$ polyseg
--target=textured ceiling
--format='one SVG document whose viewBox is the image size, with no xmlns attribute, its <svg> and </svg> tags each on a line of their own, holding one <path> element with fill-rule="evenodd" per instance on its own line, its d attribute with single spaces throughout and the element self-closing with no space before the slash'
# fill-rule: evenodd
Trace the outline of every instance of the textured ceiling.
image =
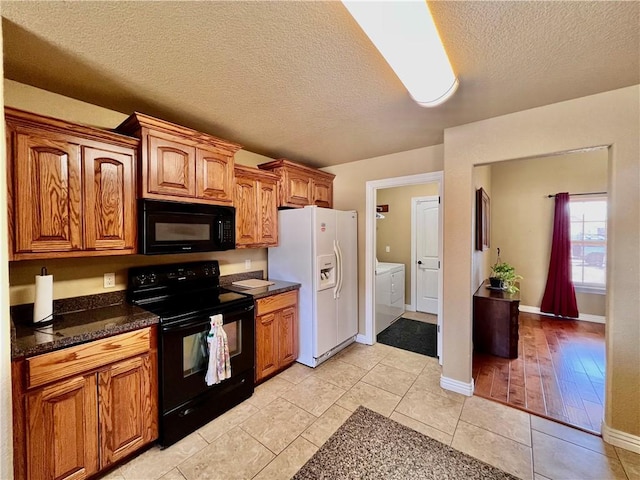
<svg viewBox="0 0 640 480">
<path fill-rule="evenodd" d="M 468 1 L 428 2 L 461 85 L 450 101 L 432 110 L 419 107 L 339 2 L 254 1 L 148 2 L 21 2 L 2 1 L 5 77 L 124 113 L 141 111 L 239 143 L 246 149 L 275 158 L 285 157 L 317 166 L 327 166 L 442 143 L 444 128 L 640 83 L 640 2 Z"/>
</svg>

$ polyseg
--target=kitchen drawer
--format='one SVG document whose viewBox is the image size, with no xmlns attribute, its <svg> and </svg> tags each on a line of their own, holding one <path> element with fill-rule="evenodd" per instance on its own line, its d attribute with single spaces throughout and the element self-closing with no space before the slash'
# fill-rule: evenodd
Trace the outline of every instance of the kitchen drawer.
<svg viewBox="0 0 640 480">
<path fill-rule="evenodd" d="M 297 291 L 290 291 L 283 293 L 258 299 L 256 302 L 256 315 L 260 316 L 273 311 L 280 310 L 287 307 L 296 305 L 297 301 Z"/>
<path fill-rule="evenodd" d="M 121 334 L 80 345 L 66 348 L 26 359 L 27 379 L 27 389 L 39 386 L 77 374 L 83 374 L 93 369 L 136 355 L 149 351 L 151 347 L 150 342 L 151 336 L 150 327 Z"/>
</svg>

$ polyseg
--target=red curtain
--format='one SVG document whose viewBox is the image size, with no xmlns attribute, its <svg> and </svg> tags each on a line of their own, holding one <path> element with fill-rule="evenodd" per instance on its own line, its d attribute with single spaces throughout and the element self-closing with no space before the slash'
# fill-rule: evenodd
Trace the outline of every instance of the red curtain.
<svg viewBox="0 0 640 480">
<path fill-rule="evenodd" d="M 547 313 L 565 317 L 578 318 L 578 312 L 574 288 L 571 277 L 570 215 L 568 193 L 558 193 L 555 197 L 555 211 L 553 237 L 547 282 L 541 306 L 541 311 Z"/>
</svg>

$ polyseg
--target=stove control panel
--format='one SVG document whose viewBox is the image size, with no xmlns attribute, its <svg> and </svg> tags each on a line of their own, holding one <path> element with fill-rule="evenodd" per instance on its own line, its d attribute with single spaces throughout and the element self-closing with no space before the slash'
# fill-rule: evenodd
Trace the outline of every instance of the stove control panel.
<svg viewBox="0 0 640 480">
<path fill-rule="evenodd" d="M 151 288 L 166 287 L 178 284 L 188 284 L 205 283 L 218 285 L 220 272 L 218 261 L 203 261 L 180 264 L 161 265 L 146 267 L 133 268 L 129 270 L 129 283 L 128 287 L 129 291 L 143 290 Z"/>
<path fill-rule="evenodd" d="M 134 278 L 134 283 L 138 286 L 145 286 L 149 285 L 149 286 L 157 284 L 158 277 L 155 273 L 151 273 L 147 274 L 141 273 Z"/>
</svg>

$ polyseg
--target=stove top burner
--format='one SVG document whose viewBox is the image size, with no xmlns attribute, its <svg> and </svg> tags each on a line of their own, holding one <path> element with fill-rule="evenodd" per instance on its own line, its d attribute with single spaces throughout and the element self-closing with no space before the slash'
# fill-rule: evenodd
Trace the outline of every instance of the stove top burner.
<svg viewBox="0 0 640 480">
<path fill-rule="evenodd" d="M 159 316 L 161 323 L 175 321 L 194 314 L 211 315 L 232 309 L 243 309 L 254 304 L 251 296 L 229 291 L 219 286 L 219 265 L 217 261 L 204 261 L 187 263 L 134 268 L 129 270 L 128 297 L 130 302 L 152 312 Z"/>
<path fill-rule="evenodd" d="M 160 322 L 165 323 L 174 321 L 197 314 L 200 315 L 213 315 L 217 313 L 222 313 L 231 309 L 237 310 L 252 306 L 253 302 L 252 298 L 245 295 L 220 289 L 215 291 L 205 292 L 199 292 L 198 294 L 178 296 L 168 299 L 141 305 L 145 309 L 150 311 L 160 317 Z"/>
</svg>

